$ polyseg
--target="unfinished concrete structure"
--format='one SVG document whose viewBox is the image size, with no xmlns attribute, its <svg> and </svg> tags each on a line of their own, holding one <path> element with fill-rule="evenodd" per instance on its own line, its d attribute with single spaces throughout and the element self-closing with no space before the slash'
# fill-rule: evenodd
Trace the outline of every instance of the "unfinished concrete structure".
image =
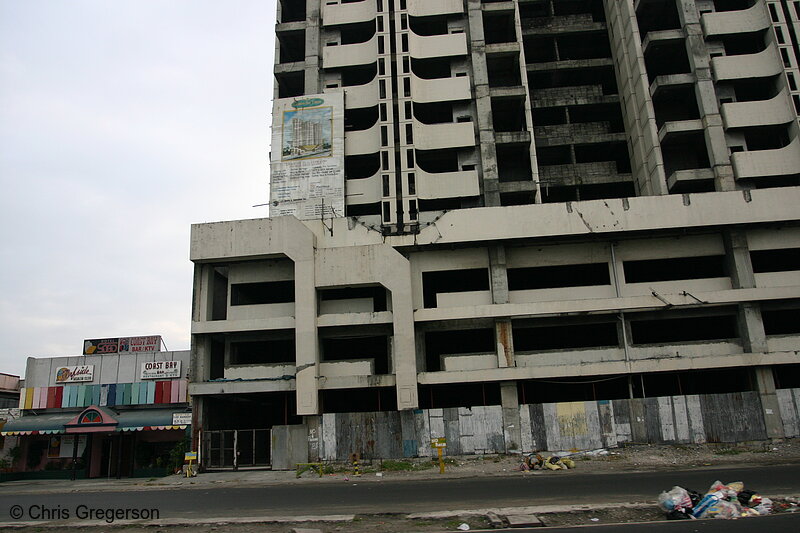
<svg viewBox="0 0 800 533">
<path fill-rule="evenodd" d="M 800 387 L 800 140 L 797 122 L 799 2 L 752 0 L 305 0 L 282 0 L 276 30 L 275 99 L 339 91 L 345 92 L 345 217 L 304 221 L 287 217 L 194 225 L 190 258 L 195 264 L 193 322 L 194 428 L 210 432 L 305 424 L 312 458 L 320 439 L 323 414 L 501 405 L 505 450 L 518 449 L 532 437 L 521 433 L 519 405 L 757 391 L 767 438 L 784 436 L 778 390 Z M 206 445 L 225 467 L 225 433 Z"/>
</svg>

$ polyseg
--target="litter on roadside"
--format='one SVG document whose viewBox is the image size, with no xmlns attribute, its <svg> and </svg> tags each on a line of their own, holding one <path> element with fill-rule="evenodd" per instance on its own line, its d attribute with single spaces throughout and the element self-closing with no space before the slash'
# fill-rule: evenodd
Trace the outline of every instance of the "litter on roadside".
<svg viewBox="0 0 800 533">
<path fill-rule="evenodd" d="M 541 454 L 527 454 L 523 456 L 523 461 L 518 469 L 524 471 L 533 470 L 536 468 L 552 470 L 564 470 L 576 468 L 575 462 L 570 458 L 566 456 L 553 455 L 549 456 L 545 459 Z"/>
<path fill-rule="evenodd" d="M 753 490 L 745 490 L 743 482 L 736 482 L 724 484 L 720 481 L 715 481 L 704 495 L 692 490 L 677 486 L 668 491 L 662 492 L 658 498 L 658 506 L 665 512 L 668 519 L 684 519 L 713 518 L 732 519 L 770 514 L 774 504 L 769 498 L 763 497 Z"/>
</svg>

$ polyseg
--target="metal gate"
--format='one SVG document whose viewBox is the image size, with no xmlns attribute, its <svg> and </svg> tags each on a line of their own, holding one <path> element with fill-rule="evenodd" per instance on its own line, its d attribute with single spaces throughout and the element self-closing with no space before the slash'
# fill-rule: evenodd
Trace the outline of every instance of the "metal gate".
<svg viewBox="0 0 800 533">
<path fill-rule="evenodd" d="M 248 430 L 227 430 L 207 431 L 203 433 L 202 454 L 201 459 L 203 467 L 209 469 L 235 469 L 240 467 L 271 466 L 271 429 L 250 429 Z"/>
</svg>

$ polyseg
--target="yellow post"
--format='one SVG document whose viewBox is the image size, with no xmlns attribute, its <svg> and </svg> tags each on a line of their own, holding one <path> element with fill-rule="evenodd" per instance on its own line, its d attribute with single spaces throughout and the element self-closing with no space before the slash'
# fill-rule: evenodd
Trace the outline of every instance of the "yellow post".
<svg viewBox="0 0 800 533">
<path fill-rule="evenodd" d="M 444 474 L 445 472 L 445 466 L 443 460 L 443 448 L 441 447 L 437 447 L 438 456 L 439 462 L 440 474 Z"/>
</svg>

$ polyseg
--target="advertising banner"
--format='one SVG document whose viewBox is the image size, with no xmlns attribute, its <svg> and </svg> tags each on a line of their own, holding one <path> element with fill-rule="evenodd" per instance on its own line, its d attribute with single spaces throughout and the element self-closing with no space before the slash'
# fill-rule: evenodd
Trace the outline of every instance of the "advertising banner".
<svg viewBox="0 0 800 533">
<path fill-rule="evenodd" d="M 187 413 L 173 413 L 172 425 L 191 425 L 192 421 L 192 413 Z"/>
<path fill-rule="evenodd" d="M 167 379 L 180 378 L 181 361 L 154 361 L 142 363 L 141 368 L 140 379 Z"/>
<path fill-rule="evenodd" d="M 345 204 L 344 193 L 344 91 L 275 100 L 273 108 L 272 143 L 270 190 L 270 217 L 292 215 L 302 220 L 337 217 L 343 217 Z"/>
<path fill-rule="evenodd" d="M 83 355 L 98 355 L 119 353 L 123 354 L 140 353 L 159 352 L 162 341 L 160 336 L 156 335 L 154 336 L 143 336 L 116 338 L 94 339 L 84 340 Z"/>
<path fill-rule="evenodd" d="M 93 371 L 94 365 L 82 365 L 78 366 L 66 366 L 57 368 L 55 379 L 56 383 L 88 382 L 93 381 Z"/>
</svg>

